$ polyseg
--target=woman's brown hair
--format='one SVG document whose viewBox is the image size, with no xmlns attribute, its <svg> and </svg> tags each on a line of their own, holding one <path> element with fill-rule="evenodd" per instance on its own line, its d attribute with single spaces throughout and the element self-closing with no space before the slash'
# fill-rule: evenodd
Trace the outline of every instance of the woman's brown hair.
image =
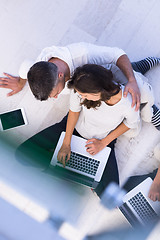
<svg viewBox="0 0 160 240">
<path fill-rule="evenodd" d="M 68 83 L 68 88 L 72 89 L 77 90 L 83 93 L 88 93 L 92 94 L 97 93 L 101 93 L 101 99 L 98 101 L 93 101 L 85 99 L 82 103 L 82 105 L 85 105 L 88 109 L 93 108 L 99 107 L 101 105 L 101 101 L 105 101 L 109 100 L 112 96 L 116 95 L 120 90 L 120 85 L 114 82 L 113 79 L 113 75 L 111 71 L 99 65 L 93 64 L 87 64 L 80 67 L 78 67 L 75 71 L 71 79 Z"/>
</svg>

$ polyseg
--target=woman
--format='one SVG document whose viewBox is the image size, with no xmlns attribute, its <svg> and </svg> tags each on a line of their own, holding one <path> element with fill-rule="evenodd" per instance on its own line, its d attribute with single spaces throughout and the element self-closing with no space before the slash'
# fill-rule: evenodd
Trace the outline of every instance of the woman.
<svg viewBox="0 0 160 240">
<path fill-rule="evenodd" d="M 114 145 L 116 138 L 123 134 L 132 130 L 132 136 L 140 132 L 140 121 L 139 111 L 135 111 L 131 106 L 132 98 L 128 95 L 126 99 L 123 96 L 124 87 L 121 85 L 114 82 L 112 72 L 104 68 L 104 67 L 92 64 L 87 64 L 78 68 L 77 68 L 71 80 L 68 84 L 68 87 L 72 89 L 70 100 L 70 109 L 67 121 L 66 132 L 62 146 L 58 154 L 58 159 L 65 167 L 65 161 L 69 160 L 71 151 L 70 146 L 71 139 L 74 129 L 75 128 L 79 135 L 87 139 L 86 144 L 86 151 L 92 155 L 97 153 L 107 146 L 110 146 L 112 150 L 103 175 L 101 181 L 95 191 L 100 196 L 108 184 L 112 181 L 119 183 L 118 170 L 114 150 Z"/>
</svg>

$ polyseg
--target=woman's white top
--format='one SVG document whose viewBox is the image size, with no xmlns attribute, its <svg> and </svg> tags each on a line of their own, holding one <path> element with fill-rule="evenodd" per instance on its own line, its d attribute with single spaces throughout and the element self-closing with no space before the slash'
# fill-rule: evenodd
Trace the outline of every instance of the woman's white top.
<svg viewBox="0 0 160 240">
<path fill-rule="evenodd" d="M 79 133 L 82 136 L 87 139 L 94 138 L 101 139 L 105 137 L 121 123 L 123 122 L 127 127 L 139 132 L 140 130 L 140 120 L 139 111 L 135 111 L 135 110 L 136 109 L 131 107 L 132 99 L 130 93 L 125 99 L 123 96 L 124 86 L 121 86 L 122 92 L 122 97 L 120 101 L 119 102 L 112 106 L 106 104 L 106 103 L 102 101 L 102 103 L 100 107 L 87 109 L 83 104 L 81 107 L 81 103 L 83 100 L 79 94 L 74 92 L 73 90 L 71 91 L 70 100 L 70 110 L 74 112 L 80 112 L 80 116 L 77 123 L 75 128 Z"/>
</svg>

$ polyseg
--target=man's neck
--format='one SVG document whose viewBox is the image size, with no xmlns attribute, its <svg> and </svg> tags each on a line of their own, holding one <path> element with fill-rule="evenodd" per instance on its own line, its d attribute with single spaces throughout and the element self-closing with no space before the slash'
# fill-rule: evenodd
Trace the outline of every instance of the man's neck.
<svg viewBox="0 0 160 240">
<path fill-rule="evenodd" d="M 67 82 L 70 78 L 70 70 L 68 64 L 62 60 L 58 58 L 52 58 L 48 61 L 54 63 L 58 68 L 58 72 L 63 72 L 65 76 L 65 82 Z"/>
</svg>

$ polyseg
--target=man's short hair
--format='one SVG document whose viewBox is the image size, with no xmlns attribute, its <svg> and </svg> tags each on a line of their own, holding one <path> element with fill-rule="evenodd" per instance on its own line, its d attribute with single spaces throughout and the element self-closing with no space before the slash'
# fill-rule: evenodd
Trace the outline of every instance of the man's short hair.
<svg viewBox="0 0 160 240">
<path fill-rule="evenodd" d="M 49 62 L 42 61 L 35 63 L 30 69 L 27 75 L 29 85 L 32 92 L 36 98 L 37 99 L 43 101 L 43 100 L 47 100 L 53 88 L 57 85 L 58 81 L 58 70 L 57 66 L 53 63 Z"/>
</svg>

